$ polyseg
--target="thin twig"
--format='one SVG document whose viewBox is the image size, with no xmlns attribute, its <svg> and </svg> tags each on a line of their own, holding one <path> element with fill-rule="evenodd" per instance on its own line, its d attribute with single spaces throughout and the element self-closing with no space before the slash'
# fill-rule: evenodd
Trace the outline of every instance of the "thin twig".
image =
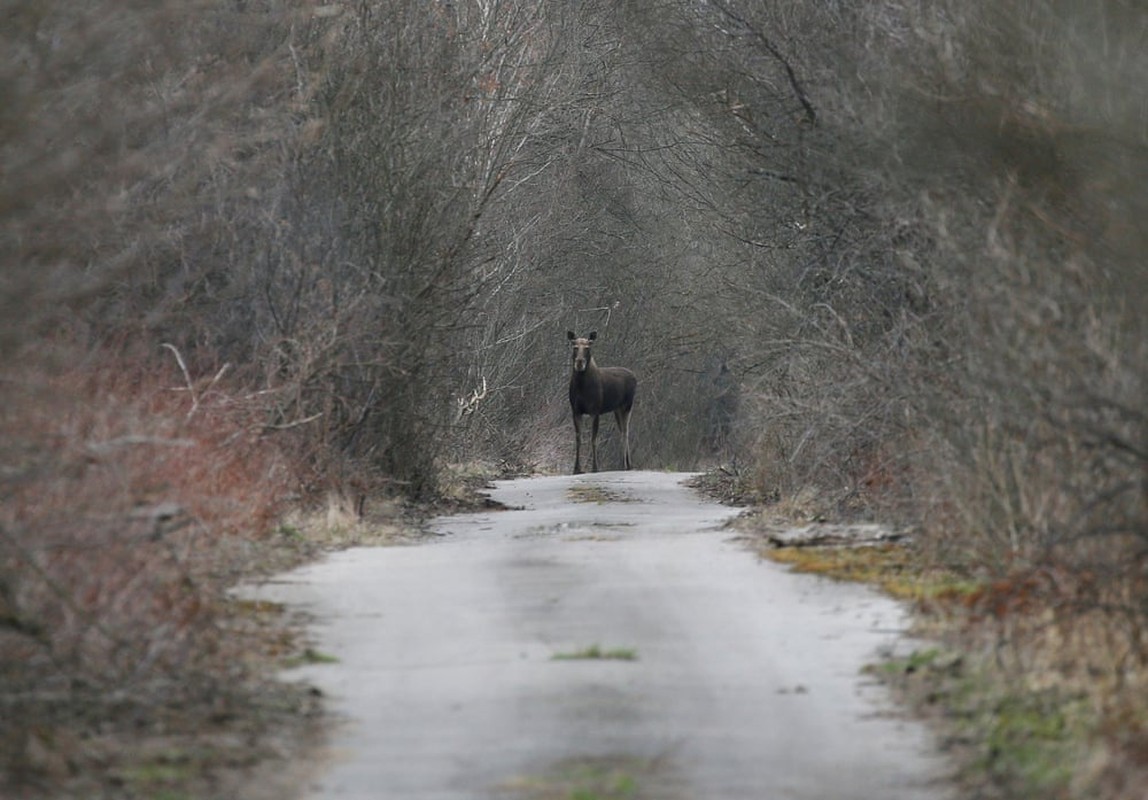
<svg viewBox="0 0 1148 800">
<path fill-rule="evenodd" d="M 162 347 L 169 349 L 174 355 L 183 374 L 185 381 L 186 387 L 192 398 L 192 406 L 187 415 L 187 419 L 191 418 L 198 408 L 199 400 L 185 362 L 179 350 L 173 345 L 169 343 L 163 343 Z"/>
<path fill-rule="evenodd" d="M 308 417 L 287 423 L 275 424 L 266 424 L 262 426 L 263 431 L 282 430 L 286 430 L 307 424 L 324 416 L 324 412 L 319 412 Z"/>
<path fill-rule="evenodd" d="M 98 454 L 104 453 L 124 446 L 147 445 L 193 448 L 198 443 L 194 440 L 179 438 L 177 439 L 151 436 L 135 435 L 128 435 L 101 442 L 90 442 L 85 445 L 87 449 Z"/>
<path fill-rule="evenodd" d="M 736 13 L 730 8 L 720 2 L 714 2 L 714 6 L 725 15 L 736 22 L 760 41 L 767 51 L 784 69 L 791 89 L 803 108 L 806 121 L 812 125 L 817 125 L 817 116 L 814 108 L 789 61 L 766 35 L 754 26 L 744 17 Z"/>
</svg>

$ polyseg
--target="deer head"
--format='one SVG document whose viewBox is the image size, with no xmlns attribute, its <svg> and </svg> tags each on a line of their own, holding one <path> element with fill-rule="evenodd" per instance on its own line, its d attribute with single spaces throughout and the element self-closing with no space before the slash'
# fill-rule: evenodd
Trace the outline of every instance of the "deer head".
<svg viewBox="0 0 1148 800">
<path fill-rule="evenodd" d="M 596 331 L 592 331 L 584 338 L 576 336 L 572 331 L 568 331 L 567 336 L 573 348 L 573 368 L 575 372 L 583 372 L 589 367 L 592 355 L 591 350 L 592 344 L 596 338 Z"/>
</svg>

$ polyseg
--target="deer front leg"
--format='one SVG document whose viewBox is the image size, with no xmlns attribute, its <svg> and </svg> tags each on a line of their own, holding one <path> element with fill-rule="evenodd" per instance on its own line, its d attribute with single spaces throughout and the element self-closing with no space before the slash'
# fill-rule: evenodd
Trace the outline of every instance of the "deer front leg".
<svg viewBox="0 0 1148 800">
<path fill-rule="evenodd" d="M 599 428 L 599 415 L 594 414 L 592 419 L 591 440 L 592 472 L 597 472 L 598 470 L 596 444 Z"/>
<path fill-rule="evenodd" d="M 575 459 L 573 473 L 578 474 L 582 472 L 580 461 L 581 424 L 581 415 L 574 411 L 573 418 L 575 437 Z"/>
</svg>

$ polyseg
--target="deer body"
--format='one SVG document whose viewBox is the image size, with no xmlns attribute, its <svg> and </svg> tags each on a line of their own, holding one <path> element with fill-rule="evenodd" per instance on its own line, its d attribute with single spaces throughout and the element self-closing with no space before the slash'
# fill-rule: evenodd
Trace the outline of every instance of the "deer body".
<svg viewBox="0 0 1148 800">
<path fill-rule="evenodd" d="M 624 469 L 631 469 L 628 434 L 629 422 L 638 381 L 633 372 L 623 367 L 598 367 L 592 356 L 591 347 L 596 337 L 596 331 L 583 338 L 577 337 L 572 331 L 567 333 L 573 349 L 573 367 L 569 389 L 569 396 L 575 431 L 575 474 L 582 472 L 581 453 L 581 433 L 582 417 L 587 414 L 592 418 L 591 431 L 591 470 L 597 472 L 596 442 L 600 415 L 613 412 L 622 436 Z"/>
</svg>

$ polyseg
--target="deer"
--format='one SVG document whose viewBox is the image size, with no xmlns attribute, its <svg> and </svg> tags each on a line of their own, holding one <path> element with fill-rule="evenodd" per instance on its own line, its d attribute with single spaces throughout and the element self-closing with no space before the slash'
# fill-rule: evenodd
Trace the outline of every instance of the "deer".
<svg viewBox="0 0 1148 800">
<path fill-rule="evenodd" d="M 592 416 L 590 447 L 592 472 L 598 472 L 596 441 L 598 436 L 600 415 L 613 411 L 623 442 L 623 469 L 631 469 L 629 441 L 629 423 L 637 386 L 637 378 L 631 370 L 621 367 L 598 367 L 593 358 L 591 348 L 597 337 L 596 330 L 583 337 L 579 337 L 569 330 L 566 336 L 572 347 L 572 372 L 569 387 L 569 396 L 575 432 L 575 453 L 574 474 L 582 473 L 581 450 L 582 415 Z"/>
</svg>

